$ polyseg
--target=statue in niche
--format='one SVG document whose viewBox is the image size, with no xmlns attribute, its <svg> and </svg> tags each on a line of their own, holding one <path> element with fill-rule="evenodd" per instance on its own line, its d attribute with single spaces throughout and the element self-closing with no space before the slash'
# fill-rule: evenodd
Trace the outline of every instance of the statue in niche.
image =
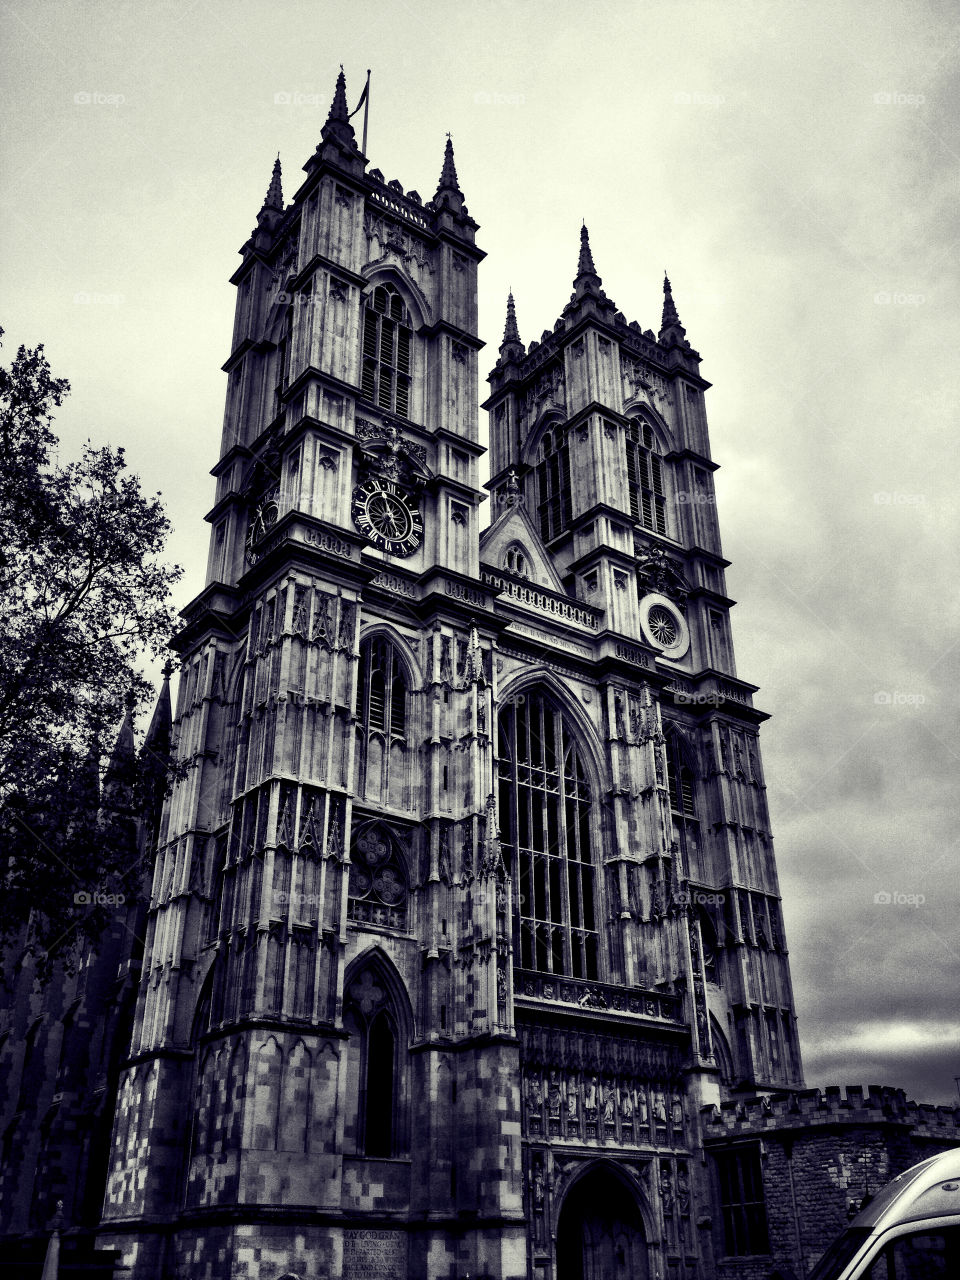
<svg viewBox="0 0 960 1280">
<path fill-rule="evenodd" d="M 592 1075 L 586 1085 L 584 1096 L 585 1112 L 588 1120 L 596 1119 L 597 1109 L 597 1076 Z"/>
<path fill-rule="evenodd" d="M 645 1086 L 641 1086 L 637 1092 L 637 1108 L 638 1122 L 646 1127 L 649 1123 L 649 1115 L 647 1095 L 647 1091 Z"/>
<path fill-rule="evenodd" d="M 630 1086 L 620 1089 L 619 1099 L 621 1116 L 625 1124 L 632 1122 L 634 1111 L 633 1091 Z"/>
<path fill-rule="evenodd" d="M 545 1197 L 544 1174 L 542 1165 L 537 1164 L 533 1171 L 533 1193 L 534 1205 L 536 1209 L 542 1209 L 544 1204 Z"/>
<path fill-rule="evenodd" d="M 661 1167 L 659 1187 L 664 1216 L 668 1218 L 673 1215 L 674 1208 L 673 1185 L 669 1166 L 664 1163 Z"/>
<path fill-rule="evenodd" d="M 604 1123 L 611 1125 L 615 1123 L 616 1106 L 616 1093 L 612 1081 L 605 1081 L 603 1088 L 603 1117 Z"/>
<path fill-rule="evenodd" d="M 689 1174 L 686 1165 L 682 1163 L 678 1165 L 677 1174 L 677 1204 L 681 1214 L 689 1213 L 690 1207 L 690 1197 Z"/>
<path fill-rule="evenodd" d="M 675 1092 L 672 1096 L 671 1105 L 671 1119 L 675 1129 L 683 1126 L 683 1111 L 682 1100 L 679 1094 Z"/>
<path fill-rule="evenodd" d="M 578 1089 L 576 1077 L 572 1076 L 568 1082 L 567 1091 L 567 1112 L 568 1120 L 572 1122 L 577 1122 L 579 1117 L 579 1109 Z"/>
<path fill-rule="evenodd" d="M 539 1114 L 543 1101 L 543 1094 L 541 1078 L 539 1073 L 528 1075 L 528 1104 L 533 1112 Z"/>
<path fill-rule="evenodd" d="M 553 1119 L 559 1119 L 562 1105 L 562 1099 L 558 1072 L 554 1069 L 550 1074 L 550 1078 L 547 1095 L 549 1115 Z"/>
<path fill-rule="evenodd" d="M 654 1092 L 653 1101 L 653 1112 L 656 1123 L 665 1125 L 667 1121 L 665 1099 L 662 1090 L 658 1089 Z"/>
</svg>

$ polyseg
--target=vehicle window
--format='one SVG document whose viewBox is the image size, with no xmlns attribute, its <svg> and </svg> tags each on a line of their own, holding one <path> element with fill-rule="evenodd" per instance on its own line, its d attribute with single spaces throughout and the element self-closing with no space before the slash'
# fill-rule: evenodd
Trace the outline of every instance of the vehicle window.
<svg viewBox="0 0 960 1280">
<path fill-rule="evenodd" d="M 945 1227 L 901 1236 L 889 1242 L 874 1261 L 868 1273 L 869 1280 L 954 1280 L 960 1273 L 960 1227 Z"/>
<path fill-rule="evenodd" d="M 867 1239 L 869 1232 L 866 1228 L 849 1228 L 835 1239 L 820 1259 L 809 1280 L 830 1280 L 841 1272 L 843 1268 L 853 1257 Z"/>
</svg>

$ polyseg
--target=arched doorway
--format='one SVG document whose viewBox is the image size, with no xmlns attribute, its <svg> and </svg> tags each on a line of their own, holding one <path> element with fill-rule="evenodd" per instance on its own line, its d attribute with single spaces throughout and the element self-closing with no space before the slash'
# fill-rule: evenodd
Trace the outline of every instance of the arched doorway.
<svg viewBox="0 0 960 1280">
<path fill-rule="evenodd" d="M 647 1246 L 641 1217 L 636 1199 L 620 1177 L 608 1169 L 600 1167 L 581 1177 L 565 1198 L 560 1213 L 557 1235 L 557 1280 L 648 1280 Z"/>
</svg>

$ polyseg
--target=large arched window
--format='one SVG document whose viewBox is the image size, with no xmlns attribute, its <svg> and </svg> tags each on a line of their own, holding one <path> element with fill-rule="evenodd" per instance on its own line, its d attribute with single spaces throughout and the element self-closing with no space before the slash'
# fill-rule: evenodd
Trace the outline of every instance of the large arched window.
<svg viewBox="0 0 960 1280">
<path fill-rule="evenodd" d="M 402 1118 L 404 1110 L 403 1083 L 400 1054 L 403 1048 L 403 1022 L 398 1002 L 392 998 L 389 983 L 380 965 L 372 962 L 347 981 L 344 999 L 344 1027 L 350 1036 L 347 1059 L 347 1090 L 346 1141 L 357 1154 L 378 1158 L 388 1158 L 402 1153 L 405 1145 Z"/>
<path fill-rule="evenodd" d="M 499 719 L 499 808 L 502 843 L 515 883 L 515 954 L 522 967 L 583 978 L 597 978 L 599 971 L 599 936 L 597 922 L 597 880 L 591 825 L 591 791 L 583 758 L 561 712 L 547 696 L 535 689 L 507 701 Z"/>
<path fill-rule="evenodd" d="M 363 315 L 363 342 L 361 388 L 363 397 L 383 409 L 392 410 L 405 419 L 408 415 L 411 371 L 411 342 L 412 332 L 402 298 L 392 285 L 380 285 L 366 298 Z"/>
<path fill-rule="evenodd" d="M 627 438 L 627 465 L 629 496 L 631 515 L 647 529 L 662 535 L 666 534 L 666 504 L 661 460 L 658 452 L 656 439 L 650 425 L 640 418 L 630 422 Z"/>
<path fill-rule="evenodd" d="M 700 829 L 697 810 L 696 778 L 678 734 L 671 731 L 667 736 L 666 746 L 668 786 L 674 839 L 678 847 L 682 873 L 698 881 L 703 875 Z"/>
<path fill-rule="evenodd" d="M 357 747 L 358 791 L 361 796 L 386 803 L 399 803 L 408 730 L 408 695 L 405 671 L 395 646 L 383 636 L 375 636 L 362 644 L 356 706 L 358 741 Z"/>
<path fill-rule="evenodd" d="M 548 542 L 566 530 L 570 523 L 572 509 L 569 446 L 561 429 L 554 433 L 546 432 L 541 442 L 536 470 L 538 491 L 538 512 L 541 537 Z"/>
</svg>

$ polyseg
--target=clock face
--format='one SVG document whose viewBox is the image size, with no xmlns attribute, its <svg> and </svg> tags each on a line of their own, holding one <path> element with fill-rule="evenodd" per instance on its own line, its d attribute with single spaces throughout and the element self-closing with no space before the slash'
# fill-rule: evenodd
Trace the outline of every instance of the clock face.
<svg viewBox="0 0 960 1280">
<path fill-rule="evenodd" d="M 276 494 L 272 493 L 263 496 L 255 505 L 252 510 L 246 538 L 246 553 L 248 561 L 254 562 L 257 557 L 254 548 L 259 541 L 276 522 L 279 512 L 279 508 Z"/>
<path fill-rule="evenodd" d="M 395 484 L 385 480 L 368 480 L 356 487 L 353 497 L 353 518 L 358 529 L 375 545 L 390 554 L 402 557 L 410 556 L 419 546 L 422 540 L 423 526 L 420 512 L 414 501 Z"/>
</svg>

